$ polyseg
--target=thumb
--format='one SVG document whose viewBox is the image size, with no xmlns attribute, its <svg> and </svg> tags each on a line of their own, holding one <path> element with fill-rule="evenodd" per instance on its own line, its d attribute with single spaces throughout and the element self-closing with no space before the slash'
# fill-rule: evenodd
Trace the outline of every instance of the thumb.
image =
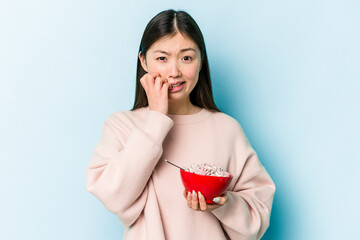
<svg viewBox="0 0 360 240">
<path fill-rule="evenodd" d="M 222 205 L 226 203 L 227 201 L 227 195 L 223 196 L 219 196 L 214 198 L 213 201 L 218 204 Z"/>
</svg>

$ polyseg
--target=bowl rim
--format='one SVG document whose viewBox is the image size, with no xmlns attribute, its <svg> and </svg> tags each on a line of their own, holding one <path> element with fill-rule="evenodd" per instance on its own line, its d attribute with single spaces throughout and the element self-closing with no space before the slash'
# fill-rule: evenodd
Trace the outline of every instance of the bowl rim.
<svg viewBox="0 0 360 240">
<path fill-rule="evenodd" d="M 219 176 L 205 175 L 194 173 L 181 169 L 180 168 L 180 172 L 183 172 L 192 174 L 204 177 L 208 177 L 219 178 L 231 178 L 234 176 L 230 173 L 229 172 L 230 176 L 226 177 L 227 176 Z"/>
</svg>

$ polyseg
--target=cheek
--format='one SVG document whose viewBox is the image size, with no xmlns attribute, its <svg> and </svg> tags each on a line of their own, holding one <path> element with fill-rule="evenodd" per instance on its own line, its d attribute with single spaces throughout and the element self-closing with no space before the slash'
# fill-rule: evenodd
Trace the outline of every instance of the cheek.
<svg viewBox="0 0 360 240">
<path fill-rule="evenodd" d="M 155 61 L 157 60 L 151 59 L 149 61 L 149 58 L 147 62 L 148 70 L 151 72 L 159 72 L 161 70 L 162 72 L 165 65 L 163 64 L 159 64 L 159 62 Z"/>
<path fill-rule="evenodd" d="M 156 72 L 161 74 L 159 75 L 165 76 L 166 74 L 166 70 L 165 65 L 157 64 L 156 62 L 152 61 L 150 62 L 148 62 L 148 68 L 149 72 Z"/>
<path fill-rule="evenodd" d="M 183 73 L 188 79 L 194 81 L 195 83 L 198 79 L 199 73 L 199 68 L 195 67 L 193 68 L 189 68 L 184 70 Z"/>
</svg>

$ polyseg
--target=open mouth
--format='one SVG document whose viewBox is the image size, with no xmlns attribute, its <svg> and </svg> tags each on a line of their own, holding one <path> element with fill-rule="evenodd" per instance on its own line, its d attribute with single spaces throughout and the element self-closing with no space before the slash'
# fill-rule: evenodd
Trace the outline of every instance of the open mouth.
<svg viewBox="0 0 360 240">
<path fill-rule="evenodd" d="M 176 92 L 181 90 L 184 85 L 185 82 L 180 82 L 176 84 L 171 84 L 170 88 L 169 89 L 170 92 Z"/>
<path fill-rule="evenodd" d="M 183 84 L 184 83 L 186 82 L 179 82 L 181 83 L 173 84 L 175 85 L 171 84 L 170 89 L 176 88 L 177 87 Z"/>
</svg>

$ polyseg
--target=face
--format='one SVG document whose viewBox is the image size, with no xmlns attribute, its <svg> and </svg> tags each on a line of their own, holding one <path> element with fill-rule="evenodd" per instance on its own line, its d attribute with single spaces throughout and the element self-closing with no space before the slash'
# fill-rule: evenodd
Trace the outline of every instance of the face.
<svg viewBox="0 0 360 240">
<path fill-rule="evenodd" d="M 174 100 L 181 100 L 188 99 L 191 92 L 193 90 L 197 83 L 201 66 L 201 53 L 195 42 L 189 38 L 185 37 L 182 34 L 178 33 L 176 35 L 170 38 L 169 37 L 161 39 L 154 43 L 148 50 L 146 54 L 146 59 L 139 54 L 139 56 L 142 66 L 146 72 L 158 72 L 162 77 L 167 79 L 169 83 L 173 84 L 171 89 L 169 91 L 169 101 Z"/>
</svg>

